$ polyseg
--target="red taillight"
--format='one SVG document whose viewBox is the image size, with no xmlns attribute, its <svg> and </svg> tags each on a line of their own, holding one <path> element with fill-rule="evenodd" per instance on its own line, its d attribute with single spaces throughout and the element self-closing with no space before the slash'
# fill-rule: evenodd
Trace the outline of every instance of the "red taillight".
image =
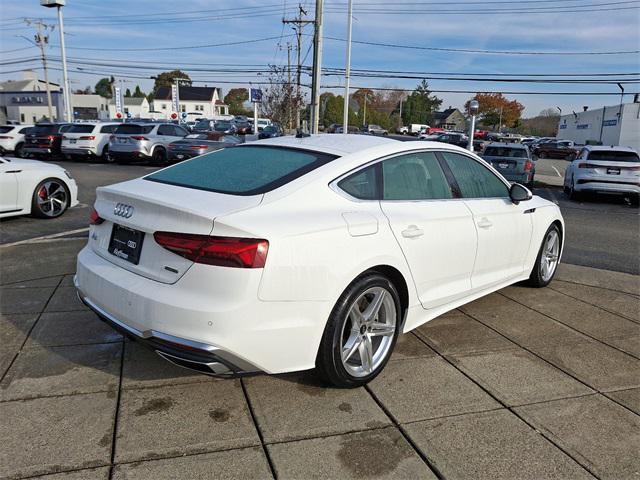
<svg viewBox="0 0 640 480">
<path fill-rule="evenodd" d="M 240 268 L 263 268 L 265 264 L 269 245 L 267 240 L 231 237 L 221 237 L 170 232 L 154 232 L 154 239 L 161 246 L 174 253 L 197 263 L 220 266 Z"/>
<path fill-rule="evenodd" d="M 146 137 L 142 136 L 131 136 L 132 139 L 138 141 L 144 141 L 149 140 Z"/>
<path fill-rule="evenodd" d="M 93 136 L 82 136 L 78 138 L 80 139 L 78 140 L 93 140 L 97 137 Z"/>
<path fill-rule="evenodd" d="M 593 169 L 598 168 L 598 165 L 586 163 L 580 163 L 577 168 Z"/>
<path fill-rule="evenodd" d="M 206 145 L 191 145 L 190 148 L 193 149 L 206 149 L 209 147 Z"/>
<path fill-rule="evenodd" d="M 98 225 L 104 222 L 104 219 L 100 217 L 96 209 L 95 208 L 91 208 L 89 219 L 89 224 L 92 225 Z"/>
<path fill-rule="evenodd" d="M 533 163 L 529 160 L 526 160 L 525 164 L 524 165 L 524 171 L 527 172 L 531 171 L 533 167 Z"/>
<path fill-rule="evenodd" d="M 56 138 L 54 135 L 49 135 L 45 138 L 47 138 L 47 140 L 52 141 Z"/>
</svg>

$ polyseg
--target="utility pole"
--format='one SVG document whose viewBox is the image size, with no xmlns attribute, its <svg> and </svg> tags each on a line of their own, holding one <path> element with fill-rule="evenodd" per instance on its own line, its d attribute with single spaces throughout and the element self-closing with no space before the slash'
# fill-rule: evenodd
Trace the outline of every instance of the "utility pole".
<svg viewBox="0 0 640 480">
<path fill-rule="evenodd" d="M 66 52 L 65 45 L 62 6 L 58 4 L 57 9 L 59 28 L 63 74 L 65 101 L 65 105 L 66 121 L 71 122 L 73 121 L 72 108 L 72 102 L 71 93 L 67 70 Z"/>
<path fill-rule="evenodd" d="M 349 99 L 350 79 L 351 46 L 352 32 L 352 0 L 348 0 L 348 23 L 347 42 L 346 59 L 345 82 L 344 110 L 343 115 L 343 134 L 348 134 L 348 127 L 349 123 L 348 116 Z"/>
<path fill-rule="evenodd" d="M 48 44 L 48 35 L 43 34 L 43 27 L 46 32 L 46 28 L 54 28 L 44 24 L 41 20 L 33 23 L 38 27 L 38 33 L 34 36 L 35 42 L 40 49 L 44 72 L 46 88 L 47 97 L 48 115 L 49 121 L 53 122 L 52 103 L 50 87 L 48 73 L 48 69 L 45 50 L 45 44 Z M 31 25 L 32 21 L 26 20 L 27 25 Z"/>
<path fill-rule="evenodd" d="M 322 62 L 322 37 L 323 15 L 323 0 L 316 0 L 315 22 L 314 49 L 312 79 L 312 92 L 311 115 L 311 133 L 316 134 L 318 133 L 319 118 L 321 70 Z"/>
<path fill-rule="evenodd" d="M 301 57 L 302 31 L 304 26 L 315 23 L 311 20 L 303 20 L 302 16 L 308 14 L 299 3 L 299 9 L 297 18 L 290 20 L 281 20 L 285 24 L 293 24 L 296 34 L 297 46 L 296 50 L 297 54 L 296 88 L 296 122 L 295 120 L 296 129 L 300 129 L 300 104 L 299 104 L 301 96 Z"/>
<path fill-rule="evenodd" d="M 288 90 L 288 120 L 287 124 L 289 129 L 293 128 L 292 127 L 292 97 L 291 92 L 292 94 L 291 75 L 291 44 L 287 41 L 287 50 L 288 68 L 287 73 L 288 71 L 288 82 L 287 86 Z"/>
</svg>

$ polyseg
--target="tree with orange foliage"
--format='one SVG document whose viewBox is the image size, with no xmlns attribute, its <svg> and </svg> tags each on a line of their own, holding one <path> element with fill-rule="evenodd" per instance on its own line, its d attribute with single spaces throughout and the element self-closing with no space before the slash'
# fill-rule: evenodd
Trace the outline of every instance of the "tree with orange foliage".
<svg viewBox="0 0 640 480">
<path fill-rule="evenodd" d="M 479 104 L 479 113 L 480 120 L 483 125 L 490 126 L 495 130 L 495 126 L 499 126 L 499 130 L 502 126 L 513 127 L 517 127 L 523 111 L 525 107 L 515 99 L 511 101 L 506 98 L 500 93 L 477 93 L 473 99 L 477 100 Z M 470 100 L 465 103 L 465 108 L 468 112 Z M 500 125 L 500 118 L 502 118 L 502 125 Z"/>
</svg>

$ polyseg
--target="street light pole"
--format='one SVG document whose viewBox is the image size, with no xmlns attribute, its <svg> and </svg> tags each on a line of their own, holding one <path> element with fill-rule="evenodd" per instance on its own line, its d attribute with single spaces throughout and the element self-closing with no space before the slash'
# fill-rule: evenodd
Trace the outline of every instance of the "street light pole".
<svg viewBox="0 0 640 480">
<path fill-rule="evenodd" d="M 348 0 L 348 26 L 347 41 L 346 60 L 345 83 L 344 108 L 343 117 L 343 134 L 348 134 L 348 127 L 349 123 L 348 118 L 349 94 L 350 84 L 350 71 L 351 51 L 352 29 L 352 0 Z"/>
<path fill-rule="evenodd" d="M 471 115 L 471 120 L 469 134 L 468 146 L 468 150 L 473 151 L 473 144 L 475 128 L 475 124 L 476 116 L 478 112 L 479 108 L 479 102 L 476 100 L 471 100 L 469 104 L 469 111 Z"/>
<path fill-rule="evenodd" d="M 66 121 L 70 122 L 73 121 L 71 99 L 71 94 L 67 69 L 66 52 L 64 34 L 63 16 L 62 11 L 62 6 L 58 5 L 57 8 L 59 28 L 63 74 L 65 102 L 65 115 Z"/>
</svg>

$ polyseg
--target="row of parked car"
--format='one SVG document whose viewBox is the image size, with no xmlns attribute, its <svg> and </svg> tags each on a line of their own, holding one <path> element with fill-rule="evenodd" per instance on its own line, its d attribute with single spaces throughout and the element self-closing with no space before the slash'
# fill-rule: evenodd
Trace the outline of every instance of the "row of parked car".
<svg viewBox="0 0 640 480">
<path fill-rule="evenodd" d="M 203 120 L 192 127 L 169 122 L 147 122 L 133 123 L 111 122 L 73 123 L 47 123 L 35 125 L 12 125 L 0 126 L 0 154 L 11 153 L 16 157 L 64 158 L 77 160 L 81 159 L 123 163 L 138 162 L 149 162 L 159 165 L 169 162 L 183 160 L 206 152 L 243 142 L 242 122 Z M 257 137 L 268 138 L 284 135 L 282 128 L 276 124 L 264 124 Z"/>
</svg>

